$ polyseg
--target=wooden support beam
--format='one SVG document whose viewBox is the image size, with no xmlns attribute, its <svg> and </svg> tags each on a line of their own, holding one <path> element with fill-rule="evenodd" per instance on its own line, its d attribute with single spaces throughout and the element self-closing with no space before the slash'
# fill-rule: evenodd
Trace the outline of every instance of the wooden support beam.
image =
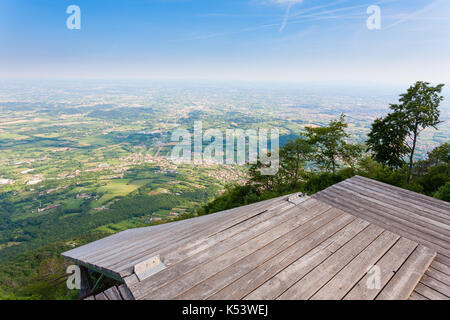
<svg viewBox="0 0 450 320">
<path fill-rule="evenodd" d="M 80 292 L 80 296 L 83 297 L 91 293 L 93 286 L 92 281 L 89 274 L 89 269 L 83 266 L 79 266 L 80 270 L 81 282 Z"/>
</svg>

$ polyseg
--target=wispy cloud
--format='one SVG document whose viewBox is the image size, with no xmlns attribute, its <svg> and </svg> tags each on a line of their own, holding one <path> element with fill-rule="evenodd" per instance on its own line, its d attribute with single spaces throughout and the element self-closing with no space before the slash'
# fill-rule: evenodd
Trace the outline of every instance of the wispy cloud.
<svg viewBox="0 0 450 320">
<path fill-rule="evenodd" d="M 292 4 L 289 4 L 286 10 L 286 11 L 283 21 L 279 30 L 279 32 L 282 32 L 285 28 L 287 24 L 287 22 L 289 18 L 290 10 L 291 10 Z"/>
<path fill-rule="evenodd" d="M 312 7 L 294 10 L 293 7 L 296 4 L 301 4 L 304 0 L 269 0 L 270 4 L 287 5 L 286 11 L 281 25 L 275 21 L 268 23 L 251 27 L 244 28 L 240 30 L 202 35 L 190 39 L 197 40 L 250 32 L 266 29 L 273 29 L 277 28 L 280 33 L 284 31 L 288 23 L 293 24 L 325 20 L 336 20 L 353 19 L 357 20 L 367 17 L 364 15 L 365 10 L 361 11 L 362 8 L 366 8 L 371 4 L 375 4 L 379 5 L 396 2 L 400 2 L 402 0 L 381 0 L 369 3 L 370 2 L 355 5 L 339 6 L 346 3 L 350 0 L 339 0 L 329 3 Z M 412 20 L 446 20 L 450 19 L 449 17 L 426 17 L 421 15 L 445 1 L 443 0 L 436 0 L 423 8 L 409 14 L 382 16 L 386 19 L 399 19 L 384 29 L 391 28 L 399 24 Z"/>
<path fill-rule="evenodd" d="M 439 5 L 443 3 L 443 0 L 437 0 L 420 9 L 415 11 L 412 13 L 406 15 L 395 22 L 387 26 L 385 29 L 389 29 L 394 27 L 398 25 L 415 19 L 419 16 L 429 11 Z"/>
<path fill-rule="evenodd" d="M 280 32 L 282 32 L 285 28 L 287 24 L 289 17 L 290 12 L 293 5 L 298 4 L 300 4 L 304 1 L 302 0 L 272 0 L 270 1 L 277 4 L 286 5 L 287 5 L 286 11 L 281 25 L 279 31 Z"/>
</svg>

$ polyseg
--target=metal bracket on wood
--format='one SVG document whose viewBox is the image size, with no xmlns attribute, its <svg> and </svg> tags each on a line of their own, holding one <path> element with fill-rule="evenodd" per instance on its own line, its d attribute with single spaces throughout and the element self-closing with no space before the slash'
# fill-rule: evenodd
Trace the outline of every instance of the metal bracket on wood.
<svg viewBox="0 0 450 320">
<path fill-rule="evenodd" d="M 296 193 L 296 194 L 289 196 L 288 201 L 294 204 L 299 204 L 299 203 L 303 202 L 309 198 L 306 194 L 302 193 Z"/>
<path fill-rule="evenodd" d="M 157 273 L 166 268 L 164 264 L 161 260 L 159 256 L 155 256 L 139 263 L 134 266 L 134 272 L 140 281 L 151 276 L 152 275 Z"/>
</svg>

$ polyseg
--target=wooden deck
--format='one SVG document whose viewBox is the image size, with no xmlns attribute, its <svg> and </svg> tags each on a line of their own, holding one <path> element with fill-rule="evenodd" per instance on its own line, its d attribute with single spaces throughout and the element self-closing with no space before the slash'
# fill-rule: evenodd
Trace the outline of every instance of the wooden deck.
<svg viewBox="0 0 450 320">
<path fill-rule="evenodd" d="M 125 284 L 123 284 L 119 286 L 114 286 L 100 293 L 93 295 L 89 296 L 83 300 L 134 300 L 133 296 L 131 294 Z"/>
<path fill-rule="evenodd" d="M 292 201 L 292 197 L 286 196 L 205 216 L 152 227 L 129 230 L 64 253 L 65 257 L 86 266 L 107 272 L 123 280 L 132 298 L 139 299 L 432 299 L 448 299 L 450 284 L 449 252 L 450 208 L 448 203 L 359 177 L 355 177 L 325 190 L 304 201 Z M 141 279 L 134 273 L 134 266 L 156 256 L 163 265 L 156 273 Z M 379 271 L 378 283 L 374 278 Z"/>
<path fill-rule="evenodd" d="M 450 299 L 450 204 L 445 202 L 363 177 L 357 176 L 332 186 L 312 197 L 329 204 L 357 217 L 361 218 L 397 234 L 405 237 L 436 251 L 437 255 L 433 263 L 422 279 L 410 299 Z"/>
<path fill-rule="evenodd" d="M 342 299 L 349 295 L 353 298 L 368 299 L 382 298 L 387 299 L 407 299 L 435 256 L 435 252 L 383 229 L 316 200 L 311 199 L 306 202 L 292 208 L 275 210 L 268 219 L 228 237 L 212 247 L 187 257 L 180 261 L 174 261 L 170 267 L 151 277 L 130 286 L 130 290 L 136 299 Z M 378 289 L 367 289 L 366 271 L 371 265 L 376 264 L 383 258 L 387 259 L 386 273 L 382 277 L 382 286 Z M 412 271 L 415 277 L 409 277 Z M 402 280 L 407 275 L 408 281 Z"/>
<path fill-rule="evenodd" d="M 260 215 L 269 210 L 273 204 L 281 204 L 285 207 L 291 207 L 295 205 L 288 202 L 283 199 L 277 198 L 246 206 L 243 213 L 241 208 L 237 208 L 210 215 L 154 226 L 136 229 L 130 229 L 61 254 L 70 260 L 93 269 L 102 271 L 117 278 L 123 278 L 133 274 L 133 266 L 147 259 L 152 255 L 163 255 L 177 253 L 181 245 L 193 241 L 207 241 L 209 236 L 216 234 L 233 226 L 241 224 L 246 225 L 246 220 Z"/>
</svg>

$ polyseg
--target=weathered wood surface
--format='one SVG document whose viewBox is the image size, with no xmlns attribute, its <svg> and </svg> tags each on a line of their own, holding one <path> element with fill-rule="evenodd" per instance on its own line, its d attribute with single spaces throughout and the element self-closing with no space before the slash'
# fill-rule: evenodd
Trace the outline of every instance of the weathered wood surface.
<svg viewBox="0 0 450 320">
<path fill-rule="evenodd" d="M 175 297 L 177 299 L 190 299 L 197 298 L 204 299 L 236 280 L 241 278 L 253 270 L 257 269 L 258 276 L 265 275 L 259 267 L 263 265 L 270 267 L 266 262 L 271 261 L 271 266 L 274 268 L 289 264 L 304 253 L 312 249 L 317 245 L 328 238 L 339 229 L 344 227 L 349 223 L 354 220 L 354 217 L 347 215 L 336 216 L 330 213 L 328 217 L 321 215 L 321 219 L 313 220 L 303 228 L 299 228 L 290 233 L 284 240 L 278 239 L 238 261 L 231 266 L 209 278 L 185 292 Z M 257 274 L 253 274 L 254 278 L 258 278 Z"/>
<path fill-rule="evenodd" d="M 127 285 L 123 284 L 118 287 L 118 288 L 121 295 L 124 301 L 125 300 L 135 300 L 128 288 Z"/>
<path fill-rule="evenodd" d="M 307 274 L 329 257 L 345 244 L 367 227 L 369 223 L 360 219 L 356 219 L 344 228 L 315 248 L 292 263 L 287 267 L 278 272 L 273 276 L 268 278 L 262 285 L 258 284 L 257 288 L 250 288 L 252 292 L 246 293 L 245 299 L 253 300 L 262 299 L 268 300 L 276 298 L 284 292 L 301 278 Z M 221 298 L 226 299 L 226 295 L 222 295 Z M 224 291 L 228 289 L 226 287 Z"/>
<path fill-rule="evenodd" d="M 104 293 L 108 299 L 109 300 L 122 300 L 122 298 L 117 287 L 114 286 L 104 291 Z"/>
<path fill-rule="evenodd" d="M 376 262 L 376 264 L 379 268 L 380 272 L 380 288 L 372 288 L 367 285 L 369 283 L 371 274 L 364 275 L 351 290 L 347 293 L 343 299 L 348 300 L 370 300 L 375 299 L 381 290 L 392 278 L 418 245 L 412 241 L 404 238 L 400 238 L 383 257 Z"/>
<path fill-rule="evenodd" d="M 416 293 L 421 295 L 430 300 L 448 300 L 449 298 L 438 291 L 423 284 L 419 282 L 419 283 L 415 288 L 413 293 Z"/>
<path fill-rule="evenodd" d="M 264 232 L 255 234 L 255 228 L 248 229 L 248 233 L 241 233 L 222 242 L 210 250 L 205 250 L 176 264 L 171 266 L 157 274 L 144 280 L 136 286 L 129 287 L 136 299 L 144 298 L 149 299 L 168 299 L 173 298 L 181 292 L 189 289 L 194 285 L 208 277 L 230 266 L 241 259 L 278 239 L 283 243 L 292 243 L 297 232 L 309 227 L 313 228 L 323 221 L 322 219 L 329 220 L 337 216 L 338 212 L 328 215 L 324 213 L 332 208 L 324 204 L 320 204 L 310 209 L 299 210 L 295 215 L 279 224 L 275 222 L 271 221 L 263 225 Z M 277 216 L 271 219 L 279 220 L 280 216 Z"/>
<path fill-rule="evenodd" d="M 325 285 L 315 294 L 311 298 L 315 300 L 335 300 L 342 299 L 354 286 L 361 279 L 361 270 L 369 270 L 372 266 L 376 264 L 379 259 L 397 242 L 400 237 L 398 235 L 385 231 L 348 264 L 343 268 Z"/>
<path fill-rule="evenodd" d="M 314 198 L 339 208 L 346 212 L 366 220 L 401 236 L 412 240 L 437 252 L 434 262 L 420 282 L 419 290 L 431 296 L 450 299 L 449 293 L 450 289 L 450 204 L 446 202 L 429 197 L 362 177 L 356 176 L 333 186 L 312 196 Z M 424 293 L 414 292 L 418 295 L 424 296 Z"/>
<path fill-rule="evenodd" d="M 392 278 L 390 282 L 384 287 L 376 299 L 379 300 L 403 300 L 408 298 L 413 291 L 420 279 L 421 279 L 436 255 L 437 254 L 430 249 L 419 245 L 400 268 Z"/>
<path fill-rule="evenodd" d="M 117 288 L 113 287 L 95 297 L 96 300 L 137 299 L 419 299 L 449 299 L 450 290 L 450 204 L 361 177 L 354 177 L 329 188 L 297 204 L 288 201 L 289 196 L 282 197 L 197 218 L 156 226 L 126 231 L 65 253 L 66 257 L 119 275 L 125 283 Z M 140 281 L 133 272 L 134 265 L 158 255 L 166 268 Z M 370 287 L 373 265 L 380 269 L 379 287 Z"/>
<path fill-rule="evenodd" d="M 108 270 L 122 277 L 132 274 L 134 265 L 146 259 L 150 255 L 157 255 L 163 250 L 168 251 L 172 250 L 183 242 L 190 242 L 190 240 L 208 236 L 222 229 L 226 229 L 238 224 L 242 221 L 258 215 L 274 207 L 290 208 L 296 205 L 286 202 L 285 197 L 265 201 L 240 208 L 231 209 L 211 215 L 150 227 L 128 230 L 63 253 L 64 256 L 76 262 L 83 262 L 99 270 Z"/>
<path fill-rule="evenodd" d="M 95 296 L 95 300 L 108 300 L 107 296 L 102 292 L 103 293 L 100 293 L 96 295 Z"/>
<path fill-rule="evenodd" d="M 410 294 L 409 300 L 431 300 L 414 291 L 411 295 Z"/>
<path fill-rule="evenodd" d="M 114 286 L 98 294 L 89 296 L 84 299 L 85 300 L 134 300 L 134 297 L 133 297 L 128 289 L 125 284 L 123 284 L 119 286 Z"/>
</svg>

